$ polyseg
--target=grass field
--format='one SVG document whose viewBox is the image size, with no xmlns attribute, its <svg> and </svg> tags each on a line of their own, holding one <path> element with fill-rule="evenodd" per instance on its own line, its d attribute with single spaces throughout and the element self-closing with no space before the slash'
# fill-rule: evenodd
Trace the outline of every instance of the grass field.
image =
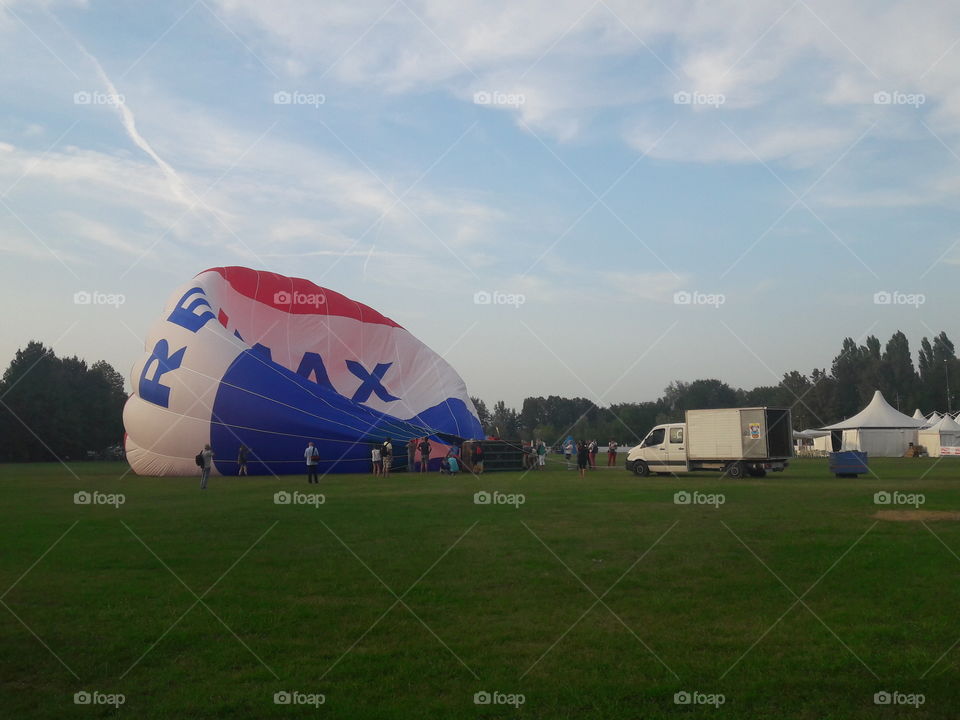
<svg viewBox="0 0 960 720">
<path fill-rule="evenodd" d="M 797 460 L 784 474 L 734 481 L 709 476 L 635 478 L 621 469 L 596 471 L 583 481 L 562 468 L 533 474 L 501 473 L 480 478 L 335 476 L 309 487 L 302 478 L 212 479 L 209 491 L 198 492 L 196 479 L 121 478 L 125 465 L 91 464 L 61 465 L 0 465 L 0 648 L 0 716 L 14 718 L 112 717 L 161 718 L 252 717 L 420 718 L 505 717 L 558 718 L 872 718 L 879 717 L 954 718 L 960 710 L 960 522 L 875 520 L 874 492 L 924 493 L 923 511 L 960 510 L 960 460 L 873 460 L 876 476 L 840 481 L 827 474 L 825 461 Z M 323 492 L 324 504 L 274 504 L 275 491 Z M 123 493 L 123 505 L 74 505 L 74 492 Z M 673 503 L 676 491 L 722 493 L 721 506 Z M 74 704 L 75 692 L 123 693 L 123 705 Z M 473 503 L 479 490 L 525 495 L 523 505 Z M 875 692 L 902 692 L 922 705 L 877 706 Z M 297 700 L 324 704 L 275 704 L 275 692 L 302 692 Z M 515 704 L 474 704 L 475 693 L 486 691 Z M 676 704 L 675 695 L 686 691 L 700 703 Z"/>
</svg>

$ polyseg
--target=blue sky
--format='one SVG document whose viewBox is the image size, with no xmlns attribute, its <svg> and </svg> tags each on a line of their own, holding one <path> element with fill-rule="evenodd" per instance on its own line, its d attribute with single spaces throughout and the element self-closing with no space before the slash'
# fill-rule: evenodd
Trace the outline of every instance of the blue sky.
<svg viewBox="0 0 960 720">
<path fill-rule="evenodd" d="M 653 400 L 670 380 L 718 377 L 738 387 L 771 384 L 783 371 L 828 365 L 843 338 L 905 331 L 913 344 L 943 328 L 956 340 L 960 142 L 960 9 L 955 3 L 797 2 L 462 2 L 299 3 L 234 0 L 154 4 L 6 1 L 0 12 L 2 107 L 0 114 L 0 278 L 9 311 L 0 338 L 4 359 L 33 338 L 64 354 L 107 360 L 125 374 L 142 349 L 141 339 L 172 289 L 206 267 L 236 264 L 308 278 L 385 312 L 449 359 L 475 395 L 516 405 L 528 394 L 582 395 L 600 402 Z M 123 294 L 122 306 L 74 304 L 79 291 Z M 524 296 L 521 306 L 474 303 L 478 290 Z M 893 293 L 890 304 L 876 304 L 877 292 Z"/>
</svg>

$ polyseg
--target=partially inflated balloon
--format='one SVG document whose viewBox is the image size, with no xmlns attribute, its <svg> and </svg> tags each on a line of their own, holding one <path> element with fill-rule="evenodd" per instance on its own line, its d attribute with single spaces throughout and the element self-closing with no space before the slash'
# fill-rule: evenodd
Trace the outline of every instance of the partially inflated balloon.
<svg viewBox="0 0 960 720">
<path fill-rule="evenodd" d="M 395 456 L 405 456 L 403 445 L 412 438 L 440 434 L 479 439 L 483 431 L 464 384 L 449 364 L 398 324 L 373 309 L 305 280 L 235 266 L 204 271 L 175 291 L 146 340 L 146 353 L 134 366 L 131 377 L 133 392 L 124 410 L 127 458 L 135 473 L 149 475 L 184 475 L 197 473 L 194 457 L 209 442 L 215 454 L 214 469 L 223 474 L 235 474 L 240 445 L 247 446 L 250 474 L 286 474 L 303 472 L 306 443 L 312 440 L 320 451 L 320 472 L 360 472 L 369 467 L 370 445 L 392 438 Z"/>
</svg>

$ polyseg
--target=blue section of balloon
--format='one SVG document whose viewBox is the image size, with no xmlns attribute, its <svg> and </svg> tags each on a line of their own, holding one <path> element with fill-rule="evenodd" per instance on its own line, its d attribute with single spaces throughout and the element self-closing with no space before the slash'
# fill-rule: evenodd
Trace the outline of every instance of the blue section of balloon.
<svg viewBox="0 0 960 720">
<path fill-rule="evenodd" d="M 381 445 L 388 436 L 393 441 L 396 466 L 406 463 L 405 445 L 410 439 L 432 434 L 436 428 L 451 428 L 451 416 L 444 404 L 419 415 L 420 420 L 435 418 L 446 422 L 415 424 L 371 409 L 339 394 L 326 386 L 307 379 L 265 358 L 263 353 L 252 349 L 243 352 L 231 364 L 220 383 L 212 409 L 211 444 L 216 454 L 216 468 L 222 474 L 235 474 L 237 470 L 237 452 L 241 443 L 249 449 L 248 467 L 251 474 L 296 474 L 305 471 L 304 451 L 309 441 L 313 441 L 320 452 L 319 472 L 364 472 L 369 470 L 372 444 Z M 461 401 L 450 401 L 460 403 L 460 412 L 472 417 Z"/>
<path fill-rule="evenodd" d="M 484 437 L 483 427 L 464 402 L 458 398 L 450 398 L 444 402 L 425 410 L 409 420 L 422 425 L 464 439 L 475 439 Z"/>
</svg>

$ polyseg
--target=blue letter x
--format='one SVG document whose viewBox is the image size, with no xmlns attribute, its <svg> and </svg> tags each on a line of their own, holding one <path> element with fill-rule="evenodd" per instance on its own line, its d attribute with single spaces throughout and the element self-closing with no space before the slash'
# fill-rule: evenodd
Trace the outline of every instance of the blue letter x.
<svg viewBox="0 0 960 720">
<path fill-rule="evenodd" d="M 368 372 L 359 362 L 347 359 L 346 364 L 350 372 L 363 381 L 352 397 L 353 402 L 365 403 L 373 392 L 384 402 L 391 402 L 400 399 L 389 394 L 383 386 L 381 381 L 392 363 L 378 363 L 372 372 Z"/>
</svg>

